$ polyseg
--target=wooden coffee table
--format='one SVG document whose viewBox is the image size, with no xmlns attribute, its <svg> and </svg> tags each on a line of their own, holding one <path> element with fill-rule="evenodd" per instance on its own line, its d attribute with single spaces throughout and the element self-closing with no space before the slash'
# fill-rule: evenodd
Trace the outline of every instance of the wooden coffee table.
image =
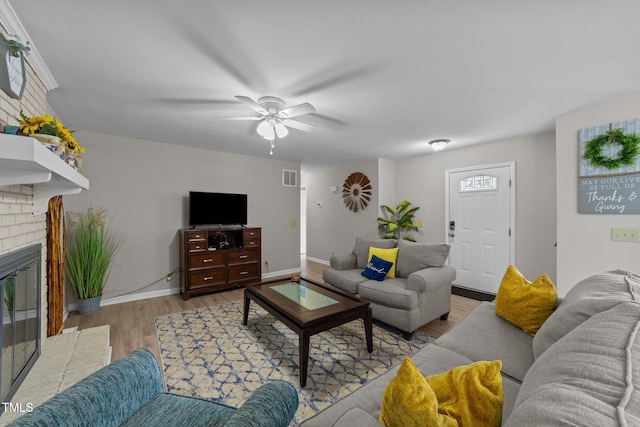
<svg viewBox="0 0 640 427">
<path fill-rule="evenodd" d="M 310 336 L 357 319 L 364 319 L 367 349 L 370 354 L 373 350 L 372 335 L 372 313 L 369 302 L 344 294 L 340 293 L 300 278 L 300 282 L 256 284 L 247 285 L 244 292 L 243 326 L 247 324 L 250 301 L 254 301 L 299 335 L 300 387 L 306 386 Z"/>
</svg>

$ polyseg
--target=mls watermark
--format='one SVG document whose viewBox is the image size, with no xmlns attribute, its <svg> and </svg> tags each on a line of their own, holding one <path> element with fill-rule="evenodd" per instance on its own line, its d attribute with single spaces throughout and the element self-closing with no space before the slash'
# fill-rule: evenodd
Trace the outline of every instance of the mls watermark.
<svg viewBox="0 0 640 427">
<path fill-rule="evenodd" d="M 21 402 L 2 402 L 4 412 L 9 413 L 23 413 L 32 412 L 34 408 L 33 403 L 29 402 L 25 403 Z"/>
</svg>

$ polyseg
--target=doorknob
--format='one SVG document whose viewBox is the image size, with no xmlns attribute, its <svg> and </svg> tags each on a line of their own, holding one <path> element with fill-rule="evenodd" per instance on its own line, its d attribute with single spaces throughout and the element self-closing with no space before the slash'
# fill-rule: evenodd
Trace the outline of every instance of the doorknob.
<svg viewBox="0 0 640 427">
<path fill-rule="evenodd" d="M 455 233 L 451 232 L 450 233 L 449 231 L 448 236 L 452 238 L 455 237 Z"/>
<path fill-rule="evenodd" d="M 455 221 L 451 220 L 449 223 L 449 229 L 448 236 L 452 238 L 455 236 L 455 232 L 454 234 L 455 228 Z"/>
</svg>

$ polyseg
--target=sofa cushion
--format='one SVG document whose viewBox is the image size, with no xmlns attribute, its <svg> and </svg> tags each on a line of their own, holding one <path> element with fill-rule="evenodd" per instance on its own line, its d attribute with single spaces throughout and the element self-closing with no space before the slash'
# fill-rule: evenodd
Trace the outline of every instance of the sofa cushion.
<svg viewBox="0 0 640 427">
<path fill-rule="evenodd" d="M 357 263 L 357 268 L 364 269 L 368 262 L 369 258 L 369 251 L 370 247 L 374 247 L 386 249 L 396 247 L 396 241 L 389 239 L 381 239 L 363 238 L 357 237 L 356 240 L 355 245 L 352 251 L 356 257 Z"/>
<path fill-rule="evenodd" d="M 554 285 L 546 274 L 538 277 L 533 282 L 529 282 L 513 265 L 509 265 L 503 277 L 495 299 L 495 306 L 496 314 L 510 323 L 520 328 L 528 334 L 534 336 L 544 322 L 553 312 L 557 305 L 557 293 Z"/>
<path fill-rule="evenodd" d="M 375 304 L 407 310 L 412 310 L 418 307 L 419 299 L 416 292 L 411 290 L 406 289 L 406 279 L 395 278 L 397 279 L 385 279 L 383 282 L 371 281 L 362 282 L 357 289 L 360 297 L 370 301 L 375 301 Z"/>
<path fill-rule="evenodd" d="M 436 340 L 437 344 L 462 355 L 474 361 L 499 359 L 503 362 L 502 372 L 521 382 L 534 360 L 532 346 L 533 337 L 496 315 L 494 303 L 483 302 L 470 313 L 451 330 Z"/>
<path fill-rule="evenodd" d="M 609 426 L 628 425 L 640 425 L 640 314 L 640 305 L 636 302 L 623 302 L 608 310 L 592 316 L 555 343 L 536 360 L 524 379 L 513 411 L 506 424 L 510 426 L 532 425 L 539 426 L 578 425 Z"/>
<path fill-rule="evenodd" d="M 363 269 L 344 270 L 340 271 L 332 269 L 325 269 L 323 272 L 323 280 L 334 287 L 349 293 L 354 294 L 358 293 L 359 284 L 369 280 L 361 274 Z"/>
<path fill-rule="evenodd" d="M 380 424 L 378 420 L 370 414 L 361 409 L 356 407 L 347 410 L 343 415 L 339 417 L 337 421 L 334 425 L 346 426 L 351 427 L 380 427 Z"/>
<path fill-rule="evenodd" d="M 370 247 L 369 252 L 368 264 L 374 255 L 381 259 L 391 263 L 391 265 L 387 274 L 386 277 L 391 278 L 396 278 L 396 265 L 398 250 L 397 248 L 386 248 Z"/>
<path fill-rule="evenodd" d="M 399 364 L 381 376 L 366 384 L 354 392 L 338 401 L 302 423 L 301 427 L 353 426 L 351 424 L 342 422 L 346 417 L 347 413 L 354 408 L 358 408 L 369 415 L 377 420 L 380 413 L 383 390 L 399 369 Z M 468 364 L 473 361 L 451 351 L 430 343 L 411 357 L 413 363 L 424 376 L 444 372 L 454 367 Z M 503 377 L 502 382 L 505 400 L 503 407 L 503 419 L 507 418 L 510 413 L 520 386 L 509 378 Z M 358 426 L 363 425 L 367 426 L 370 424 L 352 424 Z"/>
<path fill-rule="evenodd" d="M 393 262 L 387 261 L 380 258 L 374 255 L 373 254 L 371 259 L 361 274 L 365 277 L 372 280 L 380 281 L 384 280 L 393 264 Z"/>
<path fill-rule="evenodd" d="M 536 358 L 554 343 L 583 322 L 595 314 L 605 311 L 621 302 L 628 301 L 640 301 L 640 276 L 630 272 L 617 270 L 591 276 L 576 284 L 566 295 L 555 311 L 540 328 L 533 340 L 533 351 Z"/>
<path fill-rule="evenodd" d="M 450 246 L 446 244 L 435 244 L 419 243 L 402 240 L 398 240 L 398 257 L 396 269 L 398 277 L 406 278 L 412 273 L 419 270 L 430 267 L 442 267 L 448 257 Z"/>
</svg>

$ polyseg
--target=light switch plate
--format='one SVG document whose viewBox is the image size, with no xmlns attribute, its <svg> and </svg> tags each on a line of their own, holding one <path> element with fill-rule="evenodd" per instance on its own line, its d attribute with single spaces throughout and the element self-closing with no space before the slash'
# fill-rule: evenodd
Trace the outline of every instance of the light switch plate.
<svg viewBox="0 0 640 427">
<path fill-rule="evenodd" d="M 611 228 L 611 240 L 615 241 L 636 242 L 640 242 L 640 230 L 632 228 Z"/>
</svg>

